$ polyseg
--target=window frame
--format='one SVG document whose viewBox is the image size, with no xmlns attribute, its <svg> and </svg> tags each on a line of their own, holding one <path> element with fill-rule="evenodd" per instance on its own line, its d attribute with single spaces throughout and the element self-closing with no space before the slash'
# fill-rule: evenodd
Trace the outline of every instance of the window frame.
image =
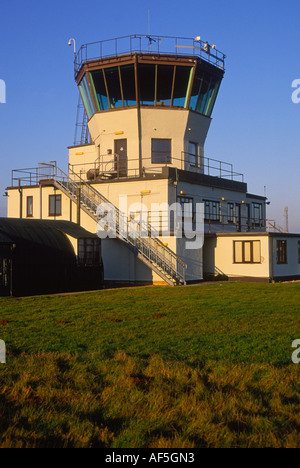
<svg viewBox="0 0 300 468">
<path fill-rule="evenodd" d="M 78 250 L 77 261 L 79 266 L 88 267 L 95 267 L 101 265 L 101 243 L 100 239 L 94 238 L 78 238 Z M 88 247 L 92 247 L 91 255 L 89 256 Z M 92 242 L 92 245 L 88 246 L 88 242 Z M 83 255 L 80 254 L 83 252 Z"/>
<path fill-rule="evenodd" d="M 33 196 L 27 196 L 26 201 L 26 217 L 28 218 L 32 218 L 33 216 Z M 31 209 L 30 211 L 29 202 L 31 202 Z"/>
<path fill-rule="evenodd" d="M 62 196 L 61 194 L 57 195 L 56 194 L 54 195 L 49 195 L 49 217 L 63 216 L 62 215 Z M 51 210 L 51 199 L 55 198 L 54 207 L 55 205 L 53 213 Z M 58 201 L 60 204 L 60 210 L 57 210 L 57 205 Z"/>
<path fill-rule="evenodd" d="M 261 241 L 255 240 L 239 240 L 237 241 L 233 241 L 233 263 L 236 264 L 242 265 L 243 264 L 260 264 L 262 263 L 261 258 Z M 254 261 L 254 243 L 259 243 L 260 257 L 260 261 Z M 237 261 L 236 254 L 236 248 L 237 244 L 242 244 L 242 261 Z M 245 248 L 246 244 L 250 244 L 250 261 L 246 261 L 245 258 Z"/>
<path fill-rule="evenodd" d="M 252 207 L 253 223 L 255 227 L 261 226 L 264 221 L 263 216 L 263 204 L 261 203 L 256 202 L 252 202 Z M 256 217 L 256 210 L 259 210 L 259 218 Z"/>
<path fill-rule="evenodd" d="M 236 211 L 235 208 L 235 204 L 233 202 L 229 202 L 227 206 L 227 220 L 229 224 L 234 224 L 235 222 L 235 215 Z"/>
<path fill-rule="evenodd" d="M 168 138 L 152 138 L 151 141 L 151 164 L 161 164 L 165 165 L 172 164 L 172 139 Z M 168 151 L 158 151 L 153 149 L 153 142 L 164 141 L 164 142 L 168 141 L 170 146 L 170 150 Z M 166 161 L 161 161 L 155 160 L 154 154 L 163 154 L 165 153 L 166 155 Z"/>
<path fill-rule="evenodd" d="M 191 222 L 192 228 L 194 231 L 196 228 L 196 218 L 195 205 L 195 201 L 193 197 L 184 195 L 178 195 L 177 199 L 177 203 L 179 203 L 181 207 L 182 212 L 182 216 L 181 223 L 183 233 L 187 232 L 186 231 L 186 229 L 185 220 L 187 223 Z M 191 215 L 187 221 L 185 218 L 185 205 L 187 205 L 191 206 Z"/>
<path fill-rule="evenodd" d="M 286 239 L 282 240 L 283 239 L 277 239 L 276 246 L 276 250 L 277 264 L 280 265 L 284 265 L 288 264 L 287 245 L 287 241 Z M 281 248 L 284 246 L 284 249 Z"/>
<path fill-rule="evenodd" d="M 210 200 L 205 200 L 207 199 L 203 200 L 204 206 L 204 221 L 209 222 L 220 223 L 221 219 L 221 203 L 220 201 Z M 218 214 L 217 212 L 217 216 L 214 220 L 213 209 L 216 208 L 217 208 Z M 207 219 L 207 207 L 209 207 L 209 216 Z M 214 205 L 217 205 L 215 208 Z"/>
<path fill-rule="evenodd" d="M 191 141 L 189 141 L 189 151 L 188 155 L 189 157 L 189 161 L 188 159 L 189 166 L 196 168 L 200 167 L 199 162 L 199 143 Z M 192 146 L 195 151 L 195 153 L 193 153 L 191 152 L 191 148 Z M 194 162 L 191 162 L 191 157 L 193 157 L 194 158 Z"/>
</svg>

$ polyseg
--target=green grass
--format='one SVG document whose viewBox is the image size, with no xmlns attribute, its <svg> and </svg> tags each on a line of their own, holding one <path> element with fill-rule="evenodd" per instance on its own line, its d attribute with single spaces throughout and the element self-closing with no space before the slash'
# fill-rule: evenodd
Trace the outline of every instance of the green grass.
<svg viewBox="0 0 300 468">
<path fill-rule="evenodd" d="M 0 367 L 0 447 L 153 447 L 166 448 L 219 447 L 299 447 L 299 366 L 291 363 L 292 342 L 300 337 L 299 305 L 300 301 L 300 284 L 277 284 L 217 283 L 186 288 L 143 288 L 102 291 L 95 293 L 16 299 L 0 299 L 0 338 L 7 344 L 7 364 Z"/>
</svg>

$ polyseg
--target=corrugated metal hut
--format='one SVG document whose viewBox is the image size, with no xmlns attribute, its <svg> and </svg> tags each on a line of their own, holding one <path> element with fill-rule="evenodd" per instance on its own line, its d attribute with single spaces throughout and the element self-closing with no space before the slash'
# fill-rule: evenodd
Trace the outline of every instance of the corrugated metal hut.
<svg viewBox="0 0 300 468">
<path fill-rule="evenodd" d="M 66 221 L 29 220 L 0 218 L 0 296 L 18 296 L 101 289 L 103 285 L 103 265 L 101 255 L 101 242 L 99 238 L 76 224 Z"/>
</svg>

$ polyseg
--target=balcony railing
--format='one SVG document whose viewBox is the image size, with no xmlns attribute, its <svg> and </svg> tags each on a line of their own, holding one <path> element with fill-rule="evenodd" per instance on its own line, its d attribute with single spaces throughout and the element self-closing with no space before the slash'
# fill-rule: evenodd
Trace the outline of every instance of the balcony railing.
<svg viewBox="0 0 300 468">
<path fill-rule="evenodd" d="M 128 158 L 127 164 L 121 161 L 118 154 L 108 154 L 100 155 L 94 162 L 88 163 L 70 164 L 70 169 L 87 181 L 106 180 L 114 179 L 135 178 L 142 176 L 146 177 L 155 174 L 162 174 L 164 167 L 174 167 L 178 169 L 198 174 L 202 174 L 234 181 L 244 182 L 244 175 L 234 171 L 232 164 L 219 160 L 203 157 L 196 157 L 192 154 L 184 152 L 183 151 L 180 158 L 171 158 L 171 161 L 167 156 L 165 163 L 162 159 L 159 163 L 153 163 L 152 158 L 142 158 L 142 175 L 140 169 L 140 163 L 139 159 L 134 159 Z"/>
<path fill-rule="evenodd" d="M 225 60 L 226 56 L 213 45 L 207 43 L 198 38 L 192 38 L 165 36 L 144 35 L 136 34 L 82 45 L 75 57 L 74 66 L 76 76 L 84 63 L 89 61 L 111 57 L 117 57 L 122 55 L 138 53 L 148 53 L 180 56 L 185 55 L 198 57 L 224 70 L 225 70 Z"/>
<path fill-rule="evenodd" d="M 219 214 L 215 213 L 205 217 L 205 233 L 212 233 L 251 232 L 272 232 L 287 233 L 287 231 L 280 227 L 275 220 L 257 218 L 233 215 L 223 215 L 221 210 Z M 56 163 L 52 161 L 47 163 L 40 163 L 38 167 L 14 170 L 12 172 L 11 187 L 15 187 L 38 186 L 42 180 L 58 180 Z M 160 212 L 152 212 L 150 222 L 158 232 L 159 236 L 166 234 L 169 230 L 171 235 L 174 230 L 174 216 L 172 220 L 168 218 L 168 213 Z M 61 172 L 60 183 L 69 183 L 69 176 Z M 73 178 L 79 177 L 80 183 L 87 184 L 82 177 L 77 173 L 70 169 Z M 195 228 L 196 220 L 193 214 L 192 219 L 193 230 Z"/>
</svg>

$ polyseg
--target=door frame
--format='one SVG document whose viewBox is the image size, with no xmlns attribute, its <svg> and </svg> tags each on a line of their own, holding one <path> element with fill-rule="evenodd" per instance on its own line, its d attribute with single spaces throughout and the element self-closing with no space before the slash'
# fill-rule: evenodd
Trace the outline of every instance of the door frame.
<svg viewBox="0 0 300 468">
<path fill-rule="evenodd" d="M 115 171 L 117 171 L 117 175 L 119 179 L 120 175 L 127 177 L 128 175 L 128 164 L 127 143 L 127 139 L 115 139 L 114 142 L 114 152 L 115 164 L 114 162 L 115 167 Z M 126 155 L 124 156 L 123 161 L 122 159 L 121 161 L 119 145 L 120 147 L 122 143 L 122 141 L 124 146 Z"/>
</svg>

